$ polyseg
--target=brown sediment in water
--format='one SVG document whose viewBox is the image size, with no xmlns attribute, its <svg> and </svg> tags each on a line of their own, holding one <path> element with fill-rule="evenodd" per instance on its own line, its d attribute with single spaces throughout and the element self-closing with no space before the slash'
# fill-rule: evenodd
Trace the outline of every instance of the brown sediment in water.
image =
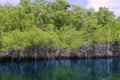
<svg viewBox="0 0 120 80">
<path fill-rule="evenodd" d="M 90 58 L 103 58 L 116 57 L 120 57 L 119 46 L 120 45 L 113 44 L 111 45 L 107 43 L 108 44 L 104 43 L 98 43 L 93 46 L 88 45 L 86 44 L 80 49 L 72 51 L 66 51 L 62 49 L 50 48 L 42 47 L 42 48 L 37 45 L 35 45 L 31 47 L 27 48 L 23 50 L 9 50 L 1 53 L 0 56 L 0 60 L 5 61 L 12 60 L 10 61 L 16 60 L 14 61 L 19 60 L 43 60 L 58 59 L 75 59 Z"/>
</svg>

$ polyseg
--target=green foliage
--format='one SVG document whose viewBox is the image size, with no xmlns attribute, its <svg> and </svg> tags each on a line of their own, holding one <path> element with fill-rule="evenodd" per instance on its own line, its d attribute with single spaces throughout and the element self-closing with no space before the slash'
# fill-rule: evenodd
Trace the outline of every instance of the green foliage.
<svg viewBox="0 0 120 80">
<path fill-rule="evenodd" d="M 77 31 L 73 28 L 72 28 L 65 30 L 65 29 L 70 26 L 65 26 L 64 29 L 61 30 L 64 32 L 59 33 L 59 34 L 61 45 L 60 44 L 61 48 L 63 48 L 68 50 L 72 50 L 77 49 L 81 46 L 83 41 L 82 40 L 82 36 L 80 31 Z"/>
<path fill-rule="evenodd" d="M 84 9 L 80 7 L 75 5 L 71 5 L 67 2 L 64 0 L 55 0 L 54 2 L 50 2 L 47 0 L 35 0 L 35 2 L 30 2 L 30 0 L 21 0 L 20 4 L 16 6 L 5 5 L 5 6 L 0 5 L 0 51 L 4 51 L 14 49 L 22 49 L 35 45 L 43 46 L 47 46 L 49 48 L 55 48 L 67 50 L 72 51 L 80 48 L 84 42 L 87 42 L 92 44 L 94 43 L 101 42 L 105 42 L 120 41 L 120 18 L 115 18 L 113 12 L 110 11 L 106 8 L 100 8 L 99 11 L 95 12 L 93 8 L 88 9 Z"/>
<path fill-rule="evenodd" d="M 98 12 L 96 12 L 98 20 L 99 21 L 98 24 L 100 24 L 104 26 L 106 24 L 112 19 L 114 18 L 114 16 L 113 12 L 111 12 L 107 9 L 109 8 L 104 8 L 100 7 Z"/>
</svg>

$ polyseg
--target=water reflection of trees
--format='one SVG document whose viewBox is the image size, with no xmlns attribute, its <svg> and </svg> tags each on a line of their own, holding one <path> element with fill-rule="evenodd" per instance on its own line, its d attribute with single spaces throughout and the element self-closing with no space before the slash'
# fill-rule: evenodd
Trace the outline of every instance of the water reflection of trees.
<svg viewBox="0 0 120 80">
<path fill-rule="evenodd" d="M 90 59 L 82 60 L 84 59 L 78 60 L 58 60 L 44 61 L 40 61 L 24 62 L 6 62 L 0 63 L 0 71 L 2 74 L 14 76 L 18 76 L 20 75 L 26 79 L 33 80 L 88 80 L 92 79 L 103 78 L 109 75 L 119 74 L 120 72 L 120 59 L 118 58 L 114 59 Z"/>
</svg>

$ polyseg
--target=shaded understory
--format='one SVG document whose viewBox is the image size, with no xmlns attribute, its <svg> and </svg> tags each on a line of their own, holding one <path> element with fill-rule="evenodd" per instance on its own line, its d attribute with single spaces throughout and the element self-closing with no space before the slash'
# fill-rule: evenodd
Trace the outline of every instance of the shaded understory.
<svg viewBox="0 0 120 80">
<path fill-rule="evenodd" d="M 120 55 L 119 47 L 119 43 L 117 42 L 113 42 L 115 43 L 99 43 L 92 45 L 91 45 L 87 43 L 81 47 L 81 48 L 77 50 L 69 51 L 62 49 L 53 48 L 49 48 L 45 46 L 41 47 L 39 45 L 35 45 L 31 47 L 26 48 L 22 50 L 11 50 L 3 52 L 0 55 L 0 60 L 44 60 L 48 59 L 46 60 L 53 59 L 71 59 L 86 58 L 100 58 L 115 57 L 119 57 Z"/>
</svg>

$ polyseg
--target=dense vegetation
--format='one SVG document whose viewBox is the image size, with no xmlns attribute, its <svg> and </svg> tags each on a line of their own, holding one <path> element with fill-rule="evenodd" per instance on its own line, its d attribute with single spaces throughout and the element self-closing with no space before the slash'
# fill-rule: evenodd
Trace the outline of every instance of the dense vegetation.
<svg viewBox="0 0 120 80">
<path fill-rule="evenodd" d="M 40 46 L 38 47 L 45 48 L 58 49 L 66 51 L 72 51 L 81 49 L 84 44 L 88 43 L 92 45 L 96 43 L 102 43 L 119 42 L 120 40 L 120 34 L 119 36 L 120 30 L 120 17 L 116 18 L 113 13 L 114 12 L 109 11 L 108 8 L 101 7 L 96 13 L 92 8 L 89 9 L 85 9 L 75 5 L 70 5 L 67 1 L 63 0 L 57 0 L 53 2 L 48 1 L 44 0 L 36 0 L 33 2 L 28 1 L 30 0 L 21 0 L 20 4 L 16 6 L 8 5 L 0 5 L 0 51 L 17 50 L 19 50 L 34 46 L 35 45 Z"/>
</svg>

